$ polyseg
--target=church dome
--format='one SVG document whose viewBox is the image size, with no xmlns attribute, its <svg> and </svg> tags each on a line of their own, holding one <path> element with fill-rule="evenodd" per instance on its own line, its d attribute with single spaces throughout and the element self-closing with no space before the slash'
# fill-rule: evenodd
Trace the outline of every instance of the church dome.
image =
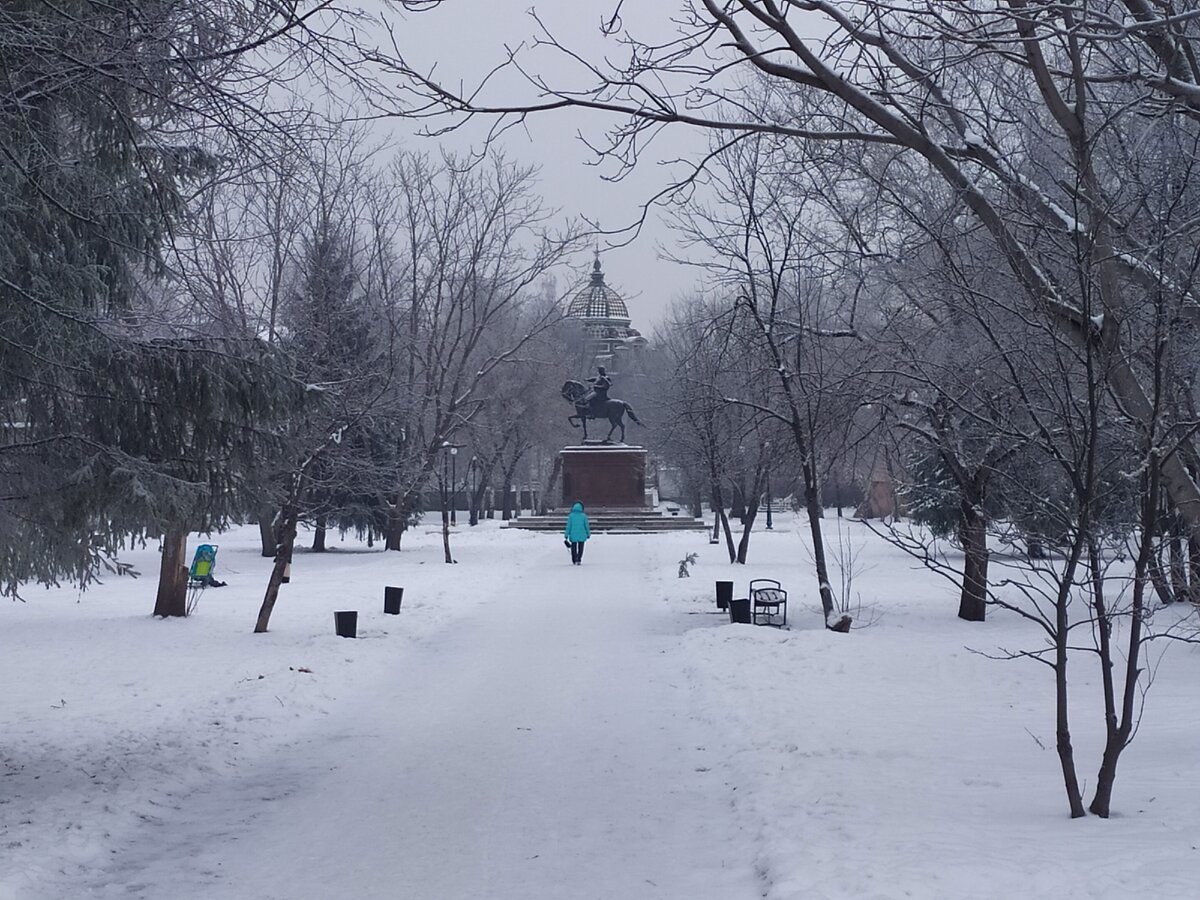
<svg viewBox="0 0 1200 900">
<path fill-rule="evenodd" d="M 567 316 L 588 320 L 609 320 L 628 325 L 630 321 L 628 310 L 624 301 L 616 292 L 605 284 L 604 277 L 597 253 L 589 283 L 576 293 L 571 300 L 567 309 Z"/>
</svg>

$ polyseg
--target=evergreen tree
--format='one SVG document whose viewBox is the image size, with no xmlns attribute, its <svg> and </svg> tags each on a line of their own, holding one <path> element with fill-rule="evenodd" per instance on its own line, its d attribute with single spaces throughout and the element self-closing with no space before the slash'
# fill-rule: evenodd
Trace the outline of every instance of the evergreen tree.
<svg viewBox="0 0 1200 900">
<path fill-rule="evenodd" d="M 160 321 L 153 323 L 138 315 L 155 280 L 164 275 L 163 250 L 185 205 L 184 194 L 217 168 L 221 157 L 207 147 L 228 146 L 247 115 L 265 120 L 244 101 L 265 82 L 250 66 L 250 50 L 289 36 L 299 23 L 287 4 L 255 0 L 144 0 L 117 5 L 75 0 L 52 4 L 16 1 L 0 4 L 0 58 L 6 75 L 0 94 L 0 483 L 0 592 L 12 594 L 29 579 L 50 583 L 66 577 L 85 585 L 123 545 L 143 534 L 220 524 L 237 511 L 237 487 L 273 432 L 268 416 L 296 391 L 274 355 L 253 341 L 222 342 L 184 337 Z M 159 611 L 179 612 L 182 601 L 169 603 Z"/>
<path fill-rule="evenodd" d="M 392 410 L 377 396 L 388 374 L 387 351 L 371 298 L 364 293 L 349 227 L 336 224 L 326 210 L 321 214 L 313 234 L 307 240 L 296 285 L 283 312 L 286 336 L 282 344 L 292 360 L 296 378 L 317 386 L 345 413 L 338 441 L 312 463 L 308 478 L 310 486 L 303 504 L 306 516 L 316 527 L 314 549 L 323 551 L 326 528 L 381 534 L 386 522 L 386 494 L 396 462 L 393 434 L 398 427 Z M 368 408 L 358 405 L 375 396 Z"/>
</svg>

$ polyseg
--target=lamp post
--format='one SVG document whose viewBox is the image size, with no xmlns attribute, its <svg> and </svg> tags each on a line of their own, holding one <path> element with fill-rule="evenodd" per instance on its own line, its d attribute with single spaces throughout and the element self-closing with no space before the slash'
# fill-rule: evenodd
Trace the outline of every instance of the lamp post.
<svg viewBox="0 0 1200 900">
<path fill-rule="evenodd" d="M 770 521 L 770 457 L 769 453 L 770 449 L 770 445 L 768 442 L 767 447 L 768 454 L 767 459 L 767 530 L 772 529 L 772 521 Z"/>
<path fill-rule="evenodd" d="M 477 502 L 478 478 L 478 462 L 477 457 L 472 455 L 469 468 L 470 474 L 469 517 L 469 523 L 472 527 L 478 524 L 478 506 Z"/>
<path fill-rule="evenodd" d="M 448 507 L 448 500 L 447 496 L 448 492 L 449 475 L 448 468 L 449 462 L 450 446 L 449 442 L 443 442 L 442 448 L 443 452 L 443 457 L 442 474 L 440 486 L 440 496 L 442 517 L 444 521 L 448 521 L 449 512 Z"/>
<path fill-rule="evenodd" d="M 773 530 L 772 512 L 771 505 L 772 501 L 771 490 L 770 449 L 770 441 L 765 441 L 764 448 L 766 456 L 766 530 Z"/>
<path fill-rule="evenodd" d="M 450 540 L 450 526 L 453 520 L 453 508 L 447 511 L 447 486 L 450 490 L 451 507 L 453 507 L 454 486 L 453 481 L 455 477 L 454 464 L 457 447 L 447 441 L 442 443 L 443 461 L 441 483 L 442 529 L 443 544 L 446 564 L 451 564 L 455 562 L 451 553 Z M 447 456 L 451 469 L 450 482 L 447 481 Z"/>
<path fill-rule="evenodd" d="M 456 512 L 457 488 L 456 465 L 456 458 L 458 450 L 457 446 L 451 445 L 450 449 L 451 465 L 450 496 L 450 521 L 451 525 L 456 525 Z"/>
<path fill-rule="evenodd" d="M 529 481 L 530 515 L 533 516 L 537 514 L 536 483 L 537 471 L 536 458 L 530 460 Z"/>
<path fill-rule="evenodd" d="M 746 513 L 747 498 L 745 490 L 746 466 L 745 448 L 743 444 L 738 444 L 737 481 L 733 486 L 733 495 L 730 502 L 736 504 L 740 501 L 740 515 L 737 514 L 738 506 L 731 507 L 731 517 L 735 517 L 744 524 Z"/>
</svg>

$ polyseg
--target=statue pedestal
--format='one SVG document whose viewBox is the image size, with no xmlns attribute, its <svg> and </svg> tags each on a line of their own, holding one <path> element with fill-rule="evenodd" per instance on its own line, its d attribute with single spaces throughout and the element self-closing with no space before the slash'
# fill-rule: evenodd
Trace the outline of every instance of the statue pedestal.
<svg viewBox="0 0 1200 900">
<path fill-rule="evenodd" d="M 586 510 L 613 509 L 641 510 L 647 508 L 645 492 L 645 473 L 647 452 L 643 447 L 619 444 L 566 446 L 560 453 L 562 468 L 562 506 L 568 509 L 576 502 L 582 502 Z"/>
<path fill-rule="evenodd" d="M 643 447 L 620 444 L 589 444 L 566 447 L 559 453 L 561 467 L 562 505 L 546 516 L 523 516 L 508 523 L 506 527 L 555 534 L 561 539 L 569 508 L 577 501 L 584 504 L 593 533 L 640 534 L 671 531 L 710 531 L 702 520 L 684 516 L 662 516 L 648 503 L 645 489 L 646 451 Z"/>
</svg>

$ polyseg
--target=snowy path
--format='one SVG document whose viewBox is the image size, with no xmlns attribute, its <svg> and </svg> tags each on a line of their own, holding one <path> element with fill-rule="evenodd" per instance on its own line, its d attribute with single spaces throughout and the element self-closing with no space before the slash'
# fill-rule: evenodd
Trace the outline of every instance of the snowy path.
<svg viewBox="0 0 1200 900">
<path fill-rule="evenodd" d="M 1054 694 L 1042 667 L 996 662 L 970 650 L 1037 646 L 1041 635 L 1021 617 L 996 615 L 968 626 L 955 618 L 955 590 L 858 524 L 847 524 L 847 547 L 862 547 L 863 627 L 848 636 L 826 633 L 813 597 L 801 521 L 771 533 L 755 534 L 755 563 L 736 569 L 699 534 L 596 538 L 582 570 L 570 567 L 560 541 L 491 523 L 456 533 L 460 565 L 444 566 L 437 529 L 418 530 L 401 558 L 342 540 L 328 555 L 303 554 L 267 636 L 249 634 L 268 568 L 253 527 L 219 537 L 230 587 L 205 599 L 199 614 L 181 622 L 152 620 L 153 585 L 114 577 L 81 598 L 66 588 L 0 607 L 0 900 L 742 900 L 951 900 L 1189 898 L 1200 878 L 1200 796 L 1194 775 L 1200 645 L 1176 645 L 1152 659 L 1158 675 L 1136 741 L 1122 760 L 1118 816 L 1069 820 L 1053 748 Z M 778 577 L 795 590 L 791 631 L 724 625 L 711 600 L 714 579 Z M 1084 660 L 1073 667 L 1075 757 L 1090 782 L 1102 747 L 1098 670 Z M 360 641 L 333 637 L 331 610 L 359 608 Z M 1195 632 L 1191 607 L 1157 610 L 1157 625 Z M 405 585 L 404 613 L 390 618 L 380 609 L 382 584 Z M 159 561 L 152 545 L 131 555 L 140 570 L 152 573 Z M 676 579 L 676 560 L 699 549 L 691 579 Z"/>
<path fill-rule="evenodd" d="M 686 681 L 665 650 L 681 627 L 666 605 L 643 594 L 639 547 L 617 547 L 615 538 L 591 543 L 584 567 L 571 569 L 560 544 L 539 543 L 517 582 L 503 585 L 504 600 L 482 604 L 474 615 L 397 658 L 389 680 L 327 720 L 271 772 L 244 773 L 181 801 L 179 812 L 125 851 L 107 874 L 88 886 L 90 895 L 255 900 L 320 898 L 452 900 L 526 898 L 675 898 L 729 900 L 761 896 L 751 842 L 736 821 L 729 786 L 723 783 L 700 724 L 689 715 Z"/>
</svg>

